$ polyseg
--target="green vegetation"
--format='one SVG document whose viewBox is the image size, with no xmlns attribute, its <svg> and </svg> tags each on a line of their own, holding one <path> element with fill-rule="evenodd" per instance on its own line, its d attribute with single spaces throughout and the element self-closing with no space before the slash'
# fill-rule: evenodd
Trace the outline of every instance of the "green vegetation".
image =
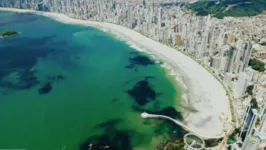
<svg viewBox="0 0 266 150">
<path fill-rule="evenodd" d="M 227 142 L 229 142 L 229 143 L 233 141 L 234 141 L 238 140 L 236 139 L 236 135 L 240 133 L 240 128 L 236 128 L 229 137 Z"/>
<path fill-rule="evenodd" d="M 222 140 L 223 139 L 207 139 L 209 140 L 205 140 L 205 147 L 214 147 L 218 145 Z"/>
<path fill-rule="evenodd" d="M 255 127 L 259 127 L 261 119 L 258 117 L 256 123 L 255 122 Z"/>
<path fill-rule="evenodd" d="M 260 14 L 264 10 L 266 10 L 266 1 L 264 0 L 220 0 L 219 2 L 217 1 L 199 1 L 190 5 L 188 5 L 188 8 L 192 10 L 197 14 L 195 15 L 204 16 L 210 14 L 218 18 L 222 18 L 226 16 L 242 17 L 243 16 L 254 16 Z"/>
<path fill-rule="evenodd" d="M 252 69 L 256 70 L 260 72 L 264 72 L 265 70 L 265 65 L 262 61 L 255 59 L 251 59 L 249 63 L 249 64 L 252 68 Z"/>
<path fill-rule="evenodd" d="M 241 143 L 237 143 L 237 145 L 241 148 L 243 144 Z"/>
<path fill-rule="evenodd" d="M 7 31 L 2 33 L 1 32 L 0 36 L 5 37 L 9 36 L 16 35 L 19 33 L 15 31 Z"/>
<path fill-rule="evenodd" d="M 180 150 L 184 150 L 185 143 L 184 143 L 183 139 L 180 139 L 178 140 L 173 143 L 171 142 L 167 143 L 167 144 L 164 148 L 164 149 L 171 150 L 178 150 L 176 149 Z"/>
<path fill-rule="evenodd" d="M 253 108 L 258 109 L 259 109 L 258 104 L 256 98 L 252 97 L 250 103 L 251 104 Z M 246 89 L 246 93 L 247 93 L 252 96 L 253 94 L 254 85 L 249 85 Z"/>
<path fill-rule="evenodd" d="M 257 108 L 259 108 L 258 105 L 256 98 L 252 98 L 250 103 L 252 104 L 253 108 L 259 109 Z"/>
<path fill-rule="evenodd" d="M 231 144 L 235 143 L 235 140 L 234 140 L 230 138 L 227 140 L 227 144 Z"/>
<path fill-rule="evenodd" d="M 266 42 L 264 42 L 259 45 L 266 46 Z"/>
<path fill-rule="evenodd" d="M 254 85 L 249 85 L 246 89 L 246 93 L 250 94 L 248 95 L 253 95 L 253 93 Z"/>
</svg>

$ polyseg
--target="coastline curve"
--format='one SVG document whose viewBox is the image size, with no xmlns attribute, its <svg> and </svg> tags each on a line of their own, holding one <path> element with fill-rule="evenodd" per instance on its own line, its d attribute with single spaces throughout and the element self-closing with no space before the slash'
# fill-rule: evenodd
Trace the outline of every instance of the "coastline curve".
<svg viewBox="0 0 266 150">
<path fill-rule="evenodd" d="M 193 106 L 198 109 L 196 113 L 191 112 L 186 116 L 184 121 L 188 126 L 190 128 L 200 134 L 208 134 L 208 136 L 214 136 L 219 134 L 224 133 L 224 124 L 232 119 L 231 117 L 230 106 L 228 98 L 225 90 L 218 80 L 206 70 L 199 64 L 189 57 L 178 51 L 174 49 L 153 40 L 135 31 L 122 26 L 104 22 L 98 22 L 86 20 L 80 20 L 71 18 L 63 14 L 48 12 L 40 12 L 32 10 L 25 10 L 9 8 L 0 8 L 0 10 L 5 11 L 23 12 L 28 13 L 28 12 L 46 16 L 54 19 L 61 22 L 69 24 L 75 24 L 87 26 L 91 26 L 112 34 L 117 35 L 122 38 L 122 39 L 143 47 L 153 54 L 164 60 L 167 59 L 173 62 L 175 66 L 183 72 L 186 78 L 186 82 L 189 83 L 188 88 L 191 92 L 189 98 L 192 102 L 193 99 Z M 209 128 L 213 128 L 210 132 Z"/>
</svg>

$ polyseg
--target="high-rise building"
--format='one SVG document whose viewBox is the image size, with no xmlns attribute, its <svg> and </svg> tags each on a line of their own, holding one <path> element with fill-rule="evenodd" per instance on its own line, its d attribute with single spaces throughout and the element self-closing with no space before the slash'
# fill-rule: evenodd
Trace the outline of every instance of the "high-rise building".
<svg viewBox="0 0 266 150">
<path fill-rule="evenodd" d="M 238 79 L 232 88 L 233 90 L 233 94 L 234 98 L 241 98 L 244 94 L 247 86 L 248 80 L 247 76 L 245 72 L 241 72 L 240 74 L 239 72 Z"/>
<path fill-rule="evenodd" d="M 243 145 L 242 150 L 257 150 L 259 146 L 260 142 L 260 138 L 257 136 L 248 136 L 247 135 L 246 140 Z"/>
<path fill-rule="evenodd" d="M 254 72 L 255 72 L 251 67 L 247 67 L 244 71 L 245 71 L 247 76 L 248 82 L 251 82 L 253 80 Z"/>
<path fill-rule="evenodd" d="M 261 121 L 261 125 L 259 131 L 262 135 L 266 135 L 266 116 L 263 116 L 262 120 Z"/>
<path fill-rule="evenodd" d="M 217 56 L 213 56 L 211 59 L 211 67 L 217 70 L 220 68 L 220 64 L 219 59 L 221 57 Z"/>
<path fill-rule="evenodd" d="M 162 7 L 159 7 L 158 19 L 158 23 L 159 29 L 161 28 L 162 20 L 162 14 L 163 16 L 162 11 Z"/>
<path fill-rule="evenodd" d="M 253 109 L 251 110 L 251 106 L 249 106 L 248 110 L 244 119 L 242 127 L 241 126 L 240 138 L 242 141 L 242 137 L 241 139 L 244 130 L 246 126 L 244 125 L 247 125 L 246 135 L 244 141 L 243 145 L 242 150 L 257 150 L 258 147 L 261 139 L 260 136 L 257 135 L 256 132 L 252 132 L 255 131 L 255 125 L 259 116 L 260 115 L 256 109 Z M 251 119 L 248 124 L 248 117 L 250 113 L 251 115 L 252 113 Z M 249 112 L 251 111 L 251 113 Z"/>
<path fill-rule="evenodd" d="M 224 76 L 223 80 L 224 84 L 229 85 L 227 84 L 231 83 L 232 79 L 232 74 L 228 72 L 224 74 Z"/>
<path fill-rule="evenodd" d="M 215 69 L 216 70 L 217 70 L 222 73 L 226 72 L 227 68 L 228 58 L 224 56 L 213 56 L 211 59 L 211 67 Z"/>
<path fill-rule="evenodd" d="M 249 41 L 247 44 L 246 42 L 245 48 L 245 52 L 243 58 L 244 56 L 243 62 L 243 66 L 242 70 L 243 72 L 243 68 L 244 70 L 248 65 L 250 58 L 252 50 L 252 45 Z"/>
<path fill-rule="evenodd" d="M 235 38 L 234 34 L 229 34 L 228 38 L 227 39 L 227 44 L 231 44 L 235 42 Z"/>
<path fill-rule="evenodd" d="M 228 57 L 224 56 L 220 57 L 220 66 L 219 70 L 221 73 L 225 73 L 227 71 L 228 61 Z"/>
<path fill-rule="evenodd" d="M 176 40 L 176 44 L 179 48 L 180 47 L 182 46 L 182 39 L 180 35 L 179 34 L 175 34 L 176 38 L 174 39 Z"/>
</svg>

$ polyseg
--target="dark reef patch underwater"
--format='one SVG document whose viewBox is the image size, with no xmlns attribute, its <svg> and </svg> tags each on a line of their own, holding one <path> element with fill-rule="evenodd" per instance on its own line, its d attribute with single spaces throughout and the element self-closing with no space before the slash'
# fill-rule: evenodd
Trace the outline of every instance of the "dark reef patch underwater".
<svg viewBox="0 0 266 150">
<path fill-rule="evenodd" d="M 143 66 L 145 67 L 150 65 L 154 65 L 156 63 L 148 57 L 140 54 L 141 53 L 136 52 L 132 52 L 130 53 L 132 56 L 128 58 L 130 62 L 131 63 L 124 68 L 130 69 L 134 68 L 138 66 Z"/>
<path fill-rule="evenodd" d="M 116 150 L 153 149 L 175 132 L 179 137 L 183 135 L 182 129 L 171 123 L 163 120 L 141 118 L 140 114 L 144 111 L 163 114 L 182 119 L 182 114 L 175 108 L 179 103 L 181 92 L 174 86 L 164 70 L 147 55 L 137 51 L 128 45 L 112 36 L 93 28 L 75 25 L 67 25 L 45 17 L 32 14 L 8 12 L 0 12 L 0 32 L 9 31 L 17 31 L 21 34 L 0 39 L 0 134 L 0 148 L 11 149 L 50 150 L 87 150 L 107 149 Z"/>
<path fill-rule="evenodd" d="M 45 44 L 49 41 L 52 41 L 55 36 L 54 35 L 50 36 L 40 37 L 36 38 L 28 37 L 23 37 L 23 35 L 19 35 L 16 37 L 12 37 L 4 38 L 0 40 L 0 78 L 0 86 L 13 90 L 21 89 L 21 90 L 25 89 L 29 89 L 41 83 L 35 74 L 37 70 L 31 70 L 37 62 L 39 58 L 43 58 L 56 50 L 51 46 Z M 12 74 L 16 74 L 16 78 L 3 78 Z M 34 19 L 37 20 L 39 19 Z"/>
<path fill-rule="evenodd" d="M 50 82 L 48 82 L 42 86 L 39 90 L 39 92 L 38 90 L 39 94 L 43 95 L 41 94 L 47 94 L 52 90 L 52 86 Z"/>
<path fill-rule="evenodd" d="M 156 99 L 156 93 L 149 84 L 148 80 L 146 79 L 144 80 L 139 81 L 134 85 L 133 89 L 131 89 L 127 91 L 130 96 L 136 101 L 138 105 L 144 105 L 148 103 L 148 102 Z"/>
<path fill-rule="evenodd" d="M 93 137 L 89 139 L 81 145 L 80 146 L 80 150 L 89 150 L 87 149 L 94 150 L 106 149 L 111 150 L 132 150 L 132 145 L 131 147 L 130 142 L 129 138 L 131 138 L 126 134 L 122 132 L 117 132 L 110 133 L 110 131 L 109 130 L 109 134 L 104 135 L 97 137 Z"/>
</svg>

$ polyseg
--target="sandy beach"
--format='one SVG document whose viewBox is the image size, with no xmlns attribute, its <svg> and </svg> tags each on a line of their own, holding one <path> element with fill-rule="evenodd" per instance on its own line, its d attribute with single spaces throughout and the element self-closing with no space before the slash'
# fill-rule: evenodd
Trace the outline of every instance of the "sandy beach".
<svg viewBox="0 0 266 150">
<path fill-rule="evenodd" d="M 114 24 L 83 20 L 73 19 L 63 14 L 54 13 L 48 12 L 37 12 L 33 10 L 24 10 L 8 8 L 0 8 L 0 11 L 29 12 L 34 12 L 38 14 L 43 15 L 68 24 L 76 24 L 88 26 L 92 26 L 115 35 L 124 40 L 129 44 L 135 45 L 144 49 L 149 53 L 164 61 L 168 66 L 172 66 L 166 70 L 171 70 L 170 74 L 175 77 L 178 83 L 183 82 L 189 94 L 183 96 L 188 98 L 189 107 L 191 107 L 196 110 L 184 112 L 184 123 L 188 125 L 188 127 L 192 129 L 196 132 L 203 135 L 211 137 L 213 136 L 224 135 L 224 126 L 226 119 L 231 120 L 230 106 L 228 97 L 226 96 L 226 92 L 221 84 L 207 71 L 199 64 L 192 59 L 178 51 L 174 49 L 153 40 L 135 31 L 122 26 L 116 25 Z"/>
</svg>

